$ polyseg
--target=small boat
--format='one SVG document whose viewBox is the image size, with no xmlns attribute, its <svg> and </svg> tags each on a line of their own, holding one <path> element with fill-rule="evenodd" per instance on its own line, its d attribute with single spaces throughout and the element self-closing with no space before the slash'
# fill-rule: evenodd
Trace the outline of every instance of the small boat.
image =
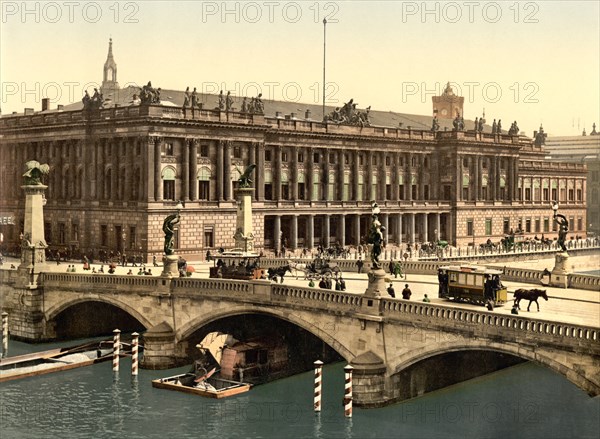
<svg viewBox="0 0 600 439">
<path fill-rule="evenodd" d="M 186 373 L 164 378 L 158 379 L 152 381 L 152 387 L 177 391 L 212 398 L 220 399 L 249 391 L 252 384 L 229 380 L 213 376 L 209 373 L 205 376 L 199 377 L 194 373 Z"/>
<path fill-rule="evenodd" d="M 0 359 L 0 382 L 18 379 L 45 374 L 67 370 L 87 366 L 112 359 L 112 341 L 107 341 L 97 342 L 97 341 L 72 347 L 55 349 Z M 103 344 L 110 344 L 110 348 L 103 348 Z"/>
</svg>

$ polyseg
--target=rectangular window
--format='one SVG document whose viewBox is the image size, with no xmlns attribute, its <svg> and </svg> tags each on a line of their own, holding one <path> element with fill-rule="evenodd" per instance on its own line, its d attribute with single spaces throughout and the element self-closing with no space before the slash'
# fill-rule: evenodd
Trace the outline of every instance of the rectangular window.
<svg viewBox="0 0 600 439">
<path fill-rule="evenodd" d="M 535 221 L 535 232 L 537 233 L 541 232 L 541 222 L 539 218 L 538 217 Z"/>
<path fill-rule="evenodd" d="M 200 156 L 203 157 L 209 157 L 209 145 L 207 144 L 202 144 L 200 147 Z"/>
<path fill-rule="evenodd" d="M 492 235 L 492 220 L 491 218 L 487 218 L 485 221 L 485 232 L 486 236 L 488 236 Z"/>
<path fill-rule="evenodd" d="M 282 152 L 281 156 L 282 158 L 282 162 L 288 162 L 288 156 L 287 152 Z"/>
<path fill-rule="evenodd" d="M 314 153 L 313 156 L 313 162 L 316 164 L 320 163 L 320 158 L 319 153 Z"/>
<path fill-rule="evenodd" d="M 467 236 L 473 236 L 474 234 L 474 228 L 473 219 L 467 219 L 466 224 L 467 228 L 466 233 L 467 231 Z"/>
<path fill-rule="evenodd" d="M 371 200 L 377 200 L 378 191 L 377 190 L 377 183 L 375 182 L 373 182 L 371 188 Z"/>
<path fill-rule="evenodd" d="M 504 218 L 503 221 L 503 234 L 507 235 L 508 234 L 510 233 L 510 219 L 508 218 Z"/>
<path fill-rule="evenodd" d="M 373 155 L 372 158 L 372 165 L 377 166 L 378 162 L 377 155 Z"/>
<path fill-rule="evenodd" d="M 265 150 L 265 161 L 267 162 L 271 162 L 272 158 L 271 160 L 271 150 Z"/>
<path fill-rule="evenodd" d="M 45 222 L 44 225 L 44 233 L 46 241 L 47 244 L 51 244 L 53 240 L 52 239 L 52 223 L 50 222 Z"/>
<path fill-rule="evenodd" d="M 560 201 L 566 201 L 567 199 L 567 195 L 566 188 L 561 188 L 560 191 Z"/>
<path fill-rule="evenodd" d="M 130 226 L 129 231 L 129 248 L 132 249 L 136 249 L 137 245 L 136 227 L 134 226 Z"/>
<path fill-rule="evenodd" d="M 305 183 L 298 183 L 298 199 L 301 200 L 305 200 Z"/>
<path fill-rule="evenodd" d="M 79 241 L 79 224 L 75 223 L 71 225 L 71 241 Z"/>
<path fill-rule="evenodd" d="M 173 180 L 163 180 L 163 199 L 166 200 L 175 200 L 175 181 Z"/>
<path fill-rule="evenodd" d="M 525 188 L 525 201 L 531 201 L 531 188 Z"/>
<path fill-rule="evenodd" d="M 391 164 L 391 158 L 390 156 L 386 156 L 385 158 L 385 162 L 386 166 L 390 166 Z"/>
<path fill-rule="evenodd" d="M 214 246 L 214 227 L 210 226 L 212 227 L 204 227 L 204 244 L 205 248 L 213 248 Z"/>
<path fill-rule="evenodd" d="M 545 217 L 544 220 L 543 231 L 547 233 L 550 230 L 549 225 L 550 223 L 549 218 Z"/>
<path fill-rule="evenodd" d="M 332 153 L 329 153 L 329 164 L 335 164 L 336 162 L 335 157 L 336 159 L 336 154 Z"/>
<path fill-rule="evenodd" d="M 558 201 L 558 195 L 557 190 L 558 189 L 554 188 L 552 190 L 552 200 L 554 201 Z"/>
<path fill-rule="evenodd" d="M 525 232 L 527 233 L 531 233 L 531 220 L 529 217 L 525 222 Z"/>
<path fill-rule="evenodd" d="M 469 198 L 469 191 L 468 187 L 463 187 L 462 192 L 462 199 L 464 200 L 468 200 Z"/>
<path fill-rule="evenodd" d="M 574 201 L 574 191 L 573 189 L 569 189 L 568 192 L 568 200 L 570 201 Z"/>
<path fill-rule="evenodd" d="M 100 244 L 101 246 L 106 247 L 108 246 L 108 226 L 106 225 L 101 225 L 100 232 Z"/>
<path fill-rule="evenodd" d="M 405 199 L 404 190 L 404 185 L 400 184 L 402 185 L 399 185 L 399 198 L 400 200 L 404 200 Z"/>
<path fill-rule="evenodd" d="M 488 198 L 488 190 L 487 186 L 483 186 L 482 188 L 481 186 L 481 194 L 482 200 L 487 200 Z"/>
<path fill-rule="evenodd" d="M 552 231 L 555 232 L 559 229 L 558 228 L 556 221 L 553 220 L 552 223 Z"/>
<path fill-rule="evenodd" d="M 429 200 L 429 185 L 424 185 L 424 200 Z"/>
<path fill-rule="evenodd" d="M 198 184 L 199 184 L 198 189 L 199 199 L 202 200 L 209 200 L 210 198 L 210 182 L 208 181 L 199 181 Z"/>
<path fill-rule="evenodd" d="M 66 232 L 65 223 L 59 223 L 58 226 L 58 240 L 59 244 L 65 244 L 66 242 Z"/>
<path fill-rule="evenodd" d="M 350 158 L 348 153 L 345 153 L 344 156 L 344 163 L 347 165 L 351 164 L 350 163 Z"/>
<path fill-rule="evenodd" d="M 238 146 L 234 146 L 233 150 L 233 154 L 234 158 L 241 158 L 242 156 L 241 152 L 241 148 Z"/>
<path fill-rule="evenodd" d="M 418 196 L 417 185 L 412 185 L 411 196 L 412 196 L 412 200 L 417 200 L 418 198 Z"/>
<path fill-rule="evenodd" d="M 173 156 L 174 154 L 174 148 L 173 143 L 164 143 L 163 146 L 162 152 L 162 156 Z"/>
<path fill-rule="evenodd" d="M 392 188 L 391 184 L 387 184 L 386 187 L 386 198 L 387 200 L 391 200 L 392 198 Z"/>
<path fill-rule="evenodd" d="M 582 219 L 580 216 L 577 220 L 577 229 L 578 231 L 582 231 L 583 229 L 582 223 Z"/>
<path fill-rule="evenodd" d="M 281 199 L 285 200 L 289 200 L 289 185 L 286 181 L 286 183 L 282 183 L 281 188 Z"/>
<path fill-rule="evenodd" d="M 398 166 L 403 167 L 404 165 L 404 159 L 403 157 L 399 157 L 398 160 Z"/>
<path fill-rule="evenodd" d="M 451 200 L 451 198 L 452 190 L 450 185 L 444 185 L 443 188 L 444 200 Z"/>
<path fill-rule="evenodd" d="M 299 163 L 303 163 L 304 161 L 304 153 L 300 152 L 298 153 L 298 157 L 297 159 Z"/>
<path fill-rule="evenodd" d="M 549 188 L 543 188 L 543 201 L 549 201 Z"/>
<path fill-rule="evenodd" d="M 361 167 L 364 163 L 364 157 L 361 155 L 359 155 L 359 165 L 361 165 Z"/>
<path fill-rule="evenodd" d="M 264 185 L 265 193 L 265 199 L 268 200 L 273 200 L 273 194 L 272 185 L 271 183 L 267 183 Z"/>
</svg>

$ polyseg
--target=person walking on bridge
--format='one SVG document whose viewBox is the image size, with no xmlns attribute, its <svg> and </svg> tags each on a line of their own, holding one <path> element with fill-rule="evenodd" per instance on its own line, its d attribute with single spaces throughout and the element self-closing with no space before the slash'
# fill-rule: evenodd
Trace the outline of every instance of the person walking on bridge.
<svg viewBox="0 0 600 439">
<path fill-rule="evenodd" d="M 409 284 L 405 284 L 405 287 L 402 292 L 402 298 L 406 300 L 410 300 L 412 293 L 409 287 Z"/>
</svg>

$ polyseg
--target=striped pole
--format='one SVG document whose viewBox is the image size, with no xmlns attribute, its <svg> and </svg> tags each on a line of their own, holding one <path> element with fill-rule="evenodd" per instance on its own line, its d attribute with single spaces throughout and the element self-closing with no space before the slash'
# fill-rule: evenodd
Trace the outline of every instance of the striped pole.
<svg viewBox="0 0 600 439">
<path fill-rule="evenodd" d="M 8 349 L 8 338 L 9 334 L 8 323 L 8 314 L 7 312 L 3 312 L 1 316 L 2 316 L 2 355 L 3 357 L 7 357 Z"/>
<path fill-rule="evenodd" d="M 344 369 L 345 373 L 345 388 L 344 403 L 345 417 L 352 418 L 352 372 L 353 368 L 351 365 L 347 365 Z"/>
<path fill-rule="evenodd" d="M 120 345 L 120 332 L 121 332 L 118 328 L 113 331 L 114 336 L 113 339 L 113 372 L 117 372 L 119 371 L 119 367 Z"/>
<path fill-rule="evenodd" d="M 315 369 L 314 388 L 314 412 L 321 412 L 321 404 L 322 382 L 322 368 L 323 362 L 319 360 L 314 362 Z"/>
<path fill-rule="evenodd" d="M 132 335 L 132 367 L 131 371 L 133 377 L 138 375 L 138 339 L 139 335 L 136 331 Z"/>
</svg>

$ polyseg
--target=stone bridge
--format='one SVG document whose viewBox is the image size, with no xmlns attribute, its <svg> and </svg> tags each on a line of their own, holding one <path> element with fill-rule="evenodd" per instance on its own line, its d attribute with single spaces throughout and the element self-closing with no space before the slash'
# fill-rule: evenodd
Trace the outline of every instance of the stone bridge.
<svg viewBox="0 0 600 439">
<path fill-rule="evenodd" d="M 263 315 L 288 322 L 316 336 L 354 366 L 354 394 L 356 404 L 364 406 L 377 406 L 416 396 L 444 385 L 434 382 L 440 373 L 451 374 L 449 363 L 455 365 L 457 382 L 495 369 L 478 368 L 476 364 L 485 352 L 518 360 L 528 360 L 552 369 L 592 396 L 600 394 L 600 328 L 574 325 L 517 316 L 498 315 L 487 311 L 387 298 L 369 297 L 359 294 L 273 284 L 265 280 L 247 281 L 209 279 L 95 275 L 71 273 L 40 273 L 37 286 L 20 285 L 3 276 L 3 310 L 10 312 L 12 336 L 30 340 L 53 339 L 56 335 L 58 317 L 79 304 L 107 304 L 131 316 L 147 330 L 144 335 L 144 365 L 149 368 L 167 368 L 188 360 L 191 336 L 209 325 L 234 316 Z M 448 356 L 467 355 L 458 361 Z"/>
</svg>

